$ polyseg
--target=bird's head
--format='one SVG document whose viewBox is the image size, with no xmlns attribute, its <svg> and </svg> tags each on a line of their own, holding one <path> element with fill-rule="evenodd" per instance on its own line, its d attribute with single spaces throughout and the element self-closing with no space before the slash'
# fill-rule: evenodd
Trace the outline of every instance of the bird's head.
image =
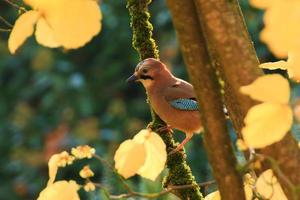
<svg viewBox="0 0 300 200">
<path fill-rule="evenodd" d="M 144 60 L 137 64 L 134 74 L 127 79 L 127 82 L 140 82 L 145 86 L 143 87 L 147 88 L 150 86 L 155 82 L 163 78 L 167 78 L 172 75 L 164 64 L 158 60 L 153 58 L 149 58 Z"/>
</svg>

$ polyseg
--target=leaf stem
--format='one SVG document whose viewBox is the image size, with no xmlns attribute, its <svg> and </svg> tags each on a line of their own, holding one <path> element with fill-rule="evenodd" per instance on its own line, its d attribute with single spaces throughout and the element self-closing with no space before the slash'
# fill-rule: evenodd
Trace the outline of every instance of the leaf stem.
<svg viewBox="0 0 300 200">
<path fill-rule="evenodd" d="M 4 24 L 11 28 L 14 26 L 4 18 L 5 17 L 0 16 L 0 20 L 4 22 Z"/>
<path fill-rule="evenodd" d="M 0 32 L 11 32 L 12 29 L 6 29 L 0 28 Z"/>
<path fill-rule="evenodd" d="M 21 11 L 22 12 L 27 12 L 27 9 L 9 0 L 4 0 L 4 1 L 13 7 Z"/>
<path fill-rule="evenodd" d="M 173 191 L 174 190 L 180 190 L 189 188 L 193 188 L 194 186 L 193 184 L 189 184 L 187 185 L 179 185 L 169 186 L 165 189 L 159 192 L 155 193 L 144 193 L 136 192 L 132 190 L 128 191 L 128 193 L 121 194 L 117 195 L 109 195 L 110 199 L 119 199 L 132 197 L 136 196 L 138 197 L 142 197 L 146 198 L 151 199 L 157 198 L 167 194 Z M 217 183 L 213 180 L 212 181 L 202 182 L 204 183 L 199 183 L 197 184 L 201 187 L 206 187 L 208 186 Z M 96 187 L 107 190 L 102 184 L 98 183 L 93 183 Z"/>
</svg>

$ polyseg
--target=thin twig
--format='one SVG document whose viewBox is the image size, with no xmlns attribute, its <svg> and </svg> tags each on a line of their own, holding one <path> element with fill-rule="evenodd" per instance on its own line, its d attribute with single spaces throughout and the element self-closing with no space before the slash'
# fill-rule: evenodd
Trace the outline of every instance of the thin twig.
<svg viewBox="0 0 300 200">
<path fill-rule="evenodd" d="M 4 22 L 4 25 L 5 23 L 8 27 L 12 28 L 14 26 L 12 24 L 7 21 L 4 17 L 0 16 L 0 20 Z"/>
<path fill-rule="evenodd" d="M 13 29 L 6 29 L 0 28 L 0 32 L 9 32 Z"/>
<path fill-rule="evenodd" d="M 116 195 L 111 195 L 110 193 L 110 199 L 118 199 L 127 198 L 135 196 L 142 197 L 150 199 L 157 198 L 167 194 L 174 190 L 178 190 L 190 188 L 193 188 L 194 186 L 193 184 L 190 184 L 186 185 L 178 185 L 168 186 L 168 188 L 156 193 L 144 193 L 136 192 L 132 190 L 127 193 Z M 204 183 L 199 183 L 197 184 L 201 187 L 205 187 L 216 183 L 213 179 L 212 181 L 202 182 Z M 92 183 L 97 187 L 98 187 L 102 189 L 106 189 L 105 188 L 102 184 L 98 183 Z"/>
<path fill-rule="evenodd" d="M 249 170 L 252 170 L 251 166 L 253 166 L 251 165 L 257 161 L 262 161 L 264 158 L 261 157 L 254 153 L 255 154 L 251 154 L 251 158 L 243 165 L 239 168 L 240 173 L 244 174 L 246 172 Z"/>
<path fill-rule="evenodd" d="M 23 11 L 21 12 L 26 12 L 27 11 L 26 8 L 23 7 L 17 4 L 12 2 L 13 1 L 8 0 L 4 0 L 4 1 L 13 7 L 17 9 Z"/>
</svg>

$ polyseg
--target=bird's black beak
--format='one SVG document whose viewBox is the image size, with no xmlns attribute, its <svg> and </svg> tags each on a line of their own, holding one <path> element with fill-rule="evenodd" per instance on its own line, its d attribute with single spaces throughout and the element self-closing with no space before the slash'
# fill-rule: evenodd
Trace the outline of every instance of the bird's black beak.
<svg viewBox="0 0 300 200">
<path fill-rule="evenodd" d="M 139 79 L 134 73 L 133 75 L 129 77 L 126 81 L 129 83 L 135 82 L 139 80 Z"/>
</svg>

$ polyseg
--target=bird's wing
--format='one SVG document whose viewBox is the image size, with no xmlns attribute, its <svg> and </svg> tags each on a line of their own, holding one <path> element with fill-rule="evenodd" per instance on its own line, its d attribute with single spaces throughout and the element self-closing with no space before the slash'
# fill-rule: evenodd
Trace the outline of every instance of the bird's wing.
<svg viewBox="0 0 300 200">
<path fill-rule="evenodd" d="M 171 106 L 177 109 L 187 111 L 195 111 L 199 109 L 197 101 L 192 99 L 180 98 L 182 99 L 176 99 L 169 102 Z"/>
<path fill-rule="evenodd" d="M 184 81 L 180 79 L 177 79 L 176 83 L 166 89 L 164 93 L 165 97 L 165 99 L 169 102 L 172 107 L 176 109 L 190 111 L 194 111 L 198 110 L 198 104 L 195 97 L 193 86 L 187 82 Z"/>
</svg>

